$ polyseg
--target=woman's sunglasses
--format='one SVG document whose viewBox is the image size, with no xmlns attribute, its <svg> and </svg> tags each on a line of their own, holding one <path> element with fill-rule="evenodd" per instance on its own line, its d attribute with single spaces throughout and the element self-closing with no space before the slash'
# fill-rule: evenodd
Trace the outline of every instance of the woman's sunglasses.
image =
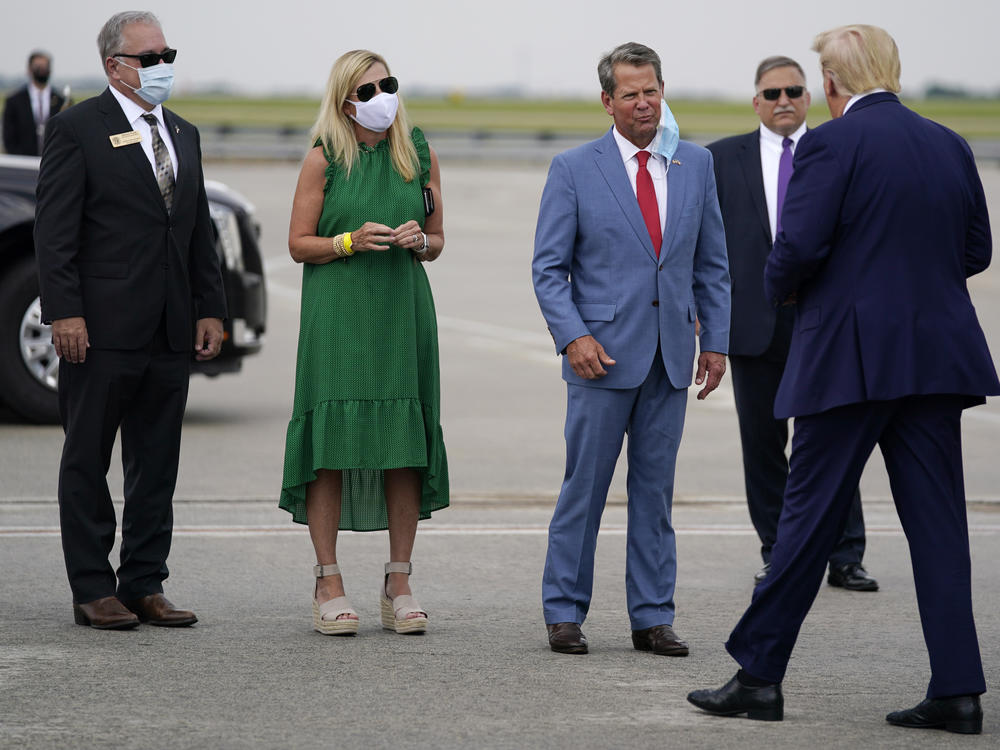
<svg viewBox="0 0 1000 750">
<path fill-rule="evenodd" d="M 376 90 L 376 82 L 371 82 L 359 86 L 355 92 L 357 97 L 360 102 L 367 102 L 375 96 Z M 398 91 L 398 82 L 395 77 L 389 76 L 377 82 L 378 89 L 384 93 L 393 94 Z"/>
<path fill-rule="evenodd" d="M 158 64 L 161 59 L 166 63 L 170 64 L 174 62 L 178 50 L 169 48 L 159 53 L 154 52 L 139 54 L 130 54 L 120 53 L 112 57 L 124 57 L 138 59 L 140 67 L 144 68 L 153 66 Z"/>
<path fill-rule="evenodd" d="M 804 92 L 804 86 L 791 86 L 782 88 L 771 88 L 763 89 L 760 93 L 766 101 L 774 101 L 778 100 L 783 90 L 787 95 L 789 99 L 796 99 L 802 96 Z"/>
</svg>

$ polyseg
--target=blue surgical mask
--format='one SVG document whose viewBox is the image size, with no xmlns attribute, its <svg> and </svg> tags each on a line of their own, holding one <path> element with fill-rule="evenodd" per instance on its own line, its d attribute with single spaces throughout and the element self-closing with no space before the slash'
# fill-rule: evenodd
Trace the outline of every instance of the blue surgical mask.
<svg viewBox="0 0 1000 750">
<path fill-rule="evenodd" d="M 140 84 L 140 88 L 135 88 L 122 81 L 127 86 L 148 103 L 155 106 L 163 103 L 169 98 L 174 80 L 174 67 L 172 63 L 161 63 L 148 67 L 136 68 L 123 62 L 119 59 L 119 63 L 138 72 Z"/>
<path fill-rule="evenodd" d="M 661 99 L 661 118 L 659 124 L 659 131 L 652 148 L 653 151 L 663 156 L 669 166 L 679 142 L 679 130 L 678 125 L 666 101 Z"/>
</svg>

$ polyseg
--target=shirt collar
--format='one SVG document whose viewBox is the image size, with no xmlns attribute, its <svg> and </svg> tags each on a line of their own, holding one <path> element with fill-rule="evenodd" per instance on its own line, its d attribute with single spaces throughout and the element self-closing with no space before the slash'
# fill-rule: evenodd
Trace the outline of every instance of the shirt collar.
<svg viewBox="0 0 1000 750">
<path fill-rule="evenodd" d="M 109 89 L 120 105 L 125 116 L 129 123 L 134 127 L 137 122 L 147 111 L 119 91 L 114 86 L 109 86 Z M 162 105 L 157 104 L 149 113 L 154 115 L 157 119 L 160 128 L 165 128 L 166 126 L 163 116 Z"/>
<path fill-rule="evenodd" d="M 781 135 L 772 131 L 762 123 L 760 125 L 760 137 L 762 142 L 776 146 L 779 149 L 783 148 L 783 141 L 786 136 Z M 804 120 L 797 130 L 788 136 L 793 142 L 793 149 L 808 128 Z"/>
<path fill-rule="evenodd" d="M 850 108 L 857 102 L 864 97 L 877 93 L 885 93 L 888 91 L 883 88 L 876 88 L 868 91 L 853 95 L 848 101 L 844 108 L 842 115 L 847 113 Z"/>
<path fill-rule="evenodd" d="M 660 127 L 657 128 L 657 132 L 653 139 L 648 146 L 643 149 L 639 148 L 620 133 L 613 124 L 612 129 L 615 140 L 620 152 L 623 162 L 627 162 L 634 157 L 641 150 L 645 150 L 649 152 L 653 158 L 658 160 L 662 158 L 660 155 L 653 151 L 652 147 L 659 135 Z"/>
</svg>

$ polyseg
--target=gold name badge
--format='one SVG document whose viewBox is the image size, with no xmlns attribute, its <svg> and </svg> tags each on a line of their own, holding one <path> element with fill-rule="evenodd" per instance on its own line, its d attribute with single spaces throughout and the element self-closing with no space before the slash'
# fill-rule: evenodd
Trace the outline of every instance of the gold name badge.
<svg viewBox="0 0 1000 750">
<path fill-rule="evenodd" d="M 113 147 L 116 148 L 132 144 L 139 143 L 141 140 L 141 135 L 139 131 L 133 130 L 134 131 L 111 135 L 110 140 Z"/>
</svg>

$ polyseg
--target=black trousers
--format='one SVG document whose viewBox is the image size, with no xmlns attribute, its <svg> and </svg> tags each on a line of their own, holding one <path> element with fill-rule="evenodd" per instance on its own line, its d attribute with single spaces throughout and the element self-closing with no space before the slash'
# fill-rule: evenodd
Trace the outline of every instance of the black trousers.
<svg viewBox="0 0 1000 750">
<path fill-rule="evenodd" d="M 789 470 L 786 449 L 789 435 L 788 420 L 775 418 L 773 412 L 775 398 L 785 365 L 791 336 L 792 314 L 790 309 L 781 309 L 779 313 L 775 333 L 769 348 L 761 356 L 730 356 L 731 373 L 741 438 L 746 496 L 751 520 L 761 542 L 761 555 L 764 563 L 769 563 L 777 532 Z M 856 488 L 844 532 L 831 553 L 829 563 L 831 567 L 862 562 L 866 541 L 860 492 Z"/>
<path fill-rule="evenodd" d="M 114 594 L 126 601 L 162 591 L 172 532 L 172 501 L 178 466 L 182 420 L 187 398 L 191 352 L 172 352 L 167 342 L 165 327 L 161 325 L 149 345 L 137 350 L 88 350 L 84 363 L 60 362 L 59 385 L 60 412 L 65 434 L 58 489 L 63 550 L 73 601 L 81 604 Z M 114 441 L 120 428 L 121 436 L 125 503 L 123 515 L 120 565 L 116 573 L 108 560 L 115 540 L 116 518 L 107 481 Z"/>
</svg>

